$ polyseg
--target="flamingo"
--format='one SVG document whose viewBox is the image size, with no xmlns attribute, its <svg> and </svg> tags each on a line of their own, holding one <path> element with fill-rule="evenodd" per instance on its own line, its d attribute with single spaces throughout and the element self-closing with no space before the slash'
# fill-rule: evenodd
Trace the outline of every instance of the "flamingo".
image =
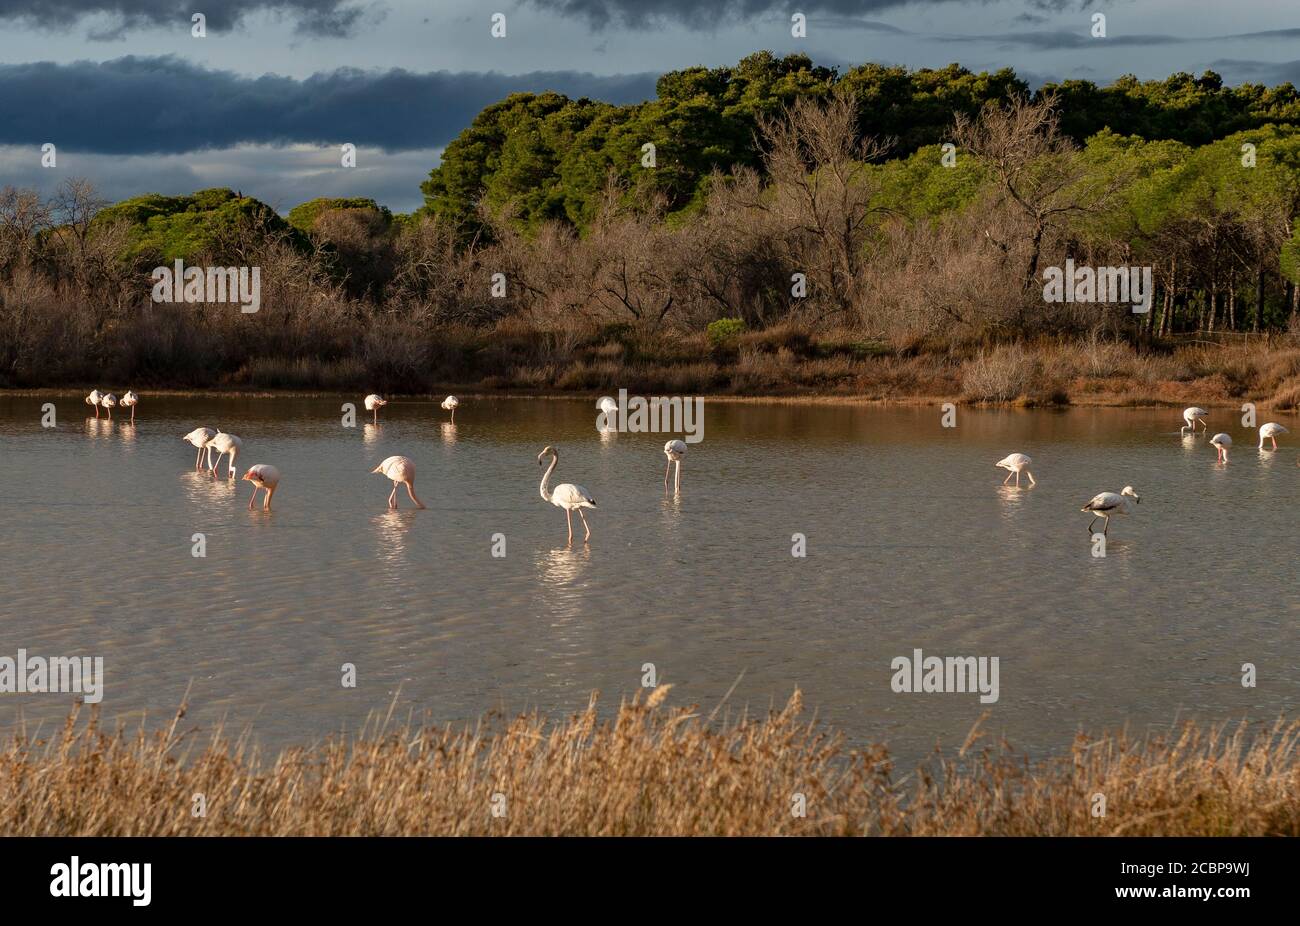
<svg viewBox="0 0 1300 926">
<path fill-rule="evenodd" d="M 138 395 L 129 389 L 124 394 L 120 402 L 122 407 L 131 409 L 131 414 L 130 423 L 134 424 L 135 408 L 138 402 Z"/>
<path fill-rule="evenodd" d="M 442 402 L 440 407 L 451 412 L 451 417 L 450 421 L 454 424 L 454 417 L 455 411 L 459 404 L 459 400 L 454 396 L 448 395 Z"/>
<path fill-rule="evenodd" d="M 102 399 L 102 394 L 96 389 L 84 398 L 86 403 L 95 407 L 95 418 L 99 419 L 99 411 Z"/>
<path fill-rule="evenodd" d="M 1274 422 L 1270 422 L 1261 426 L 1259 430 L 1259 442 L 1258 449 L 1263 451 L 1265 438 L 1272 440 L 1272 448 L 1275 452 L 1278 448 L 1276 438 L 1278 434 L 1284 434 L 1289 433 L 1287 428 Z"/>
<path fill-rule="evenodd" d="M 680 492 L 680 464 L 687 450 L 687 445 L 681 440 L 674 439 L 665 443 L 663 451 L 668 461 L 665 472 L 665 491 L 668 487 L 669 471 L 675 462 L 676 468 L 674 492 Z"/>
<path fill-rule="evenodd" d="M 203 455 L 203 451 L 209 441 L 216 436 L 217 432 L 210 428 L 204 427 L 200 427 L 183 436 L 182 440 L 190 443 L 198 449 L 196 456 L 195 470 L 200 469 L 200 461 Z"/>
<path fill-rule="evenodd" d="M 387 404 L 387 401 L 377 394 L 370 394 L 365 397 L 364 402 L 365 409 L 373 412 L 373 423 L 377 424 L 377 412 L 378 408 Z"/>
<path fill-rule="evenodd" d="M 1132 486 L 1125 486 L 1120 493 L 1104 492 L 1097 495 L 1079 510 L 1094 515 L 1088 526 L 1089 534 L 1098 516 L 1105 519 L 1104 535 L 1108 532 L 1109 520 L 1111 516 L 1128 514 L 1132 512 L 1134 504 L 1140 503 L 1140 498 Z"/>
<path fill-rule="evenodd" d="M 100 402 L 101 406 L 106 409 L 108 419 L 111 420 L 111 409 L 117 405 L 117 399 L 115 395 L 111 393 L 106 393 L 101 397 Z"/>
<path fill-rule="evenodd" d="M 393 482 L 393 487 L 388 500 L 388 508 L 397 509 L 396 495 L 399 484 L 404 484 L 411 499 L 420 510 L 426 507 L 416 496 L 413 490 L 413 484 L 415 476 L 415 465 L 409 458 L 399 455 L 387 457 L 370 473 L 381 473 Z"/>
<path fill-rule="evenodd" d="M 1195 432 L 1196 423 L 1199 421 L 1204 429 L 1209 429 L 1204 419 L 1208 416 L 1208 412 L 1204 409 L 1199 407 L 1187 407 L 1183 413 L 1183 417 L 1186 423 L 1181 430 L 1185 430 L 1189 429 Z"/>
<path fill-rule="evenodd" d="M 617 414 L 618 410 L 618 404 L 610 397 L 606 396 L 601 398 L 597 404 L 597 408 L 608 416 Z"/>
<path fill-rule="evenodd" d="M 275 466 L 267 464 L 256 464 L 249 468 L 241 480 L 251 482 L 254 488 L 249 504 L 249 510 L 253 510 L 258 489 L 264 489 L 266 493 L 264 497 L 263 510 L 271 511 L 271 499 L 278 485 L 280 478 L 280 472 Z"/>
<path fill-rule="evenodd" d="M 1218 454 L 1217 462 L 1224 463 L 1228 462 L 1228 451 L 1232 445 L 1232 438 L 1227 433 L 1216 433 L 1210 440 L 1210 444 L 1215 447 Z"/>
<path fill-rule="evenodd" d="M 235 478 L 235 461 L 242 448 L 242 440 L 237 436 L 223 432 L 219 432 L 206 443 L 208 457 L 209 471 L 215 476 L 223 455 L 229 454 L 228 467 L 228 478 Z M 212 454 L 216 450 L 216 466 L 213 465 Z"/>
<path fill-rule="evenodd" d="M 590 530 L 582 510 L 584 508 L 597 508 L 595 500 L 584 487 L 568 483 L 557 485 L 552 493 L 548 488 L 548 483 L 558 463 L 558 449 L 548 445 L 539 454 L 537 458 L 539 466 L 547 454 L 551 454 L 551 462 L 541 481 L 540 488 L 541 497 L 554 505 L 565 509 L 568 526 L 568 542 L 572 544 L 573 536 L 571 517 L 573 510 L 578 510 L 585 532 L 584 543 L 590 539 Z"/>
<path fill-rule="evenodd" d="M 1016 480 L 1016 486 L 1019 487 L 1020 474 L 1023 470 L 1028 477 L 1032 487 L 1037 484 L 1029 468 L 1032 461 L 1030 457 L 1022 453 L 1013 453 L 995 464 L 994 466 L 1008 470 L 1008 476 L 1004 479 L 1003 486 L 1009 481 L 1014 473 Z"/>
</svg>

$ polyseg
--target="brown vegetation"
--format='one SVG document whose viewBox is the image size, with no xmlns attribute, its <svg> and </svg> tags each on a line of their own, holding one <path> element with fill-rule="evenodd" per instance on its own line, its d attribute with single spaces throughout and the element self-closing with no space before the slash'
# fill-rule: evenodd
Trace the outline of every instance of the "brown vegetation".
<svg viewBox="0 0 1300 926">
<path fill-rule="evenodd" d="M 922 160 L 891 173 L 877 162 L 887 146 L 855 135 L 855 103 L 838 95 L 823 104 L 802 98 L 781 116 L 759 120 L 762 168 L 714 174 L 707 195 L 690 214 L 668 215 L 661 200 L 611 182 L 593 222 L 581 232 L 557 221 L 532 229 L 515 222 L 508 206 L 482 215 L 474 233 L 425 215 L 394 222 L 375 210 L 325 209 L 306 235 L 261 218 L 220 227 L 188 264 L 260 266 L 263 309 L 247 316 L 228 304 L 158 304 L 151 301 L 149 272 L 168 255 L 125 248 L 132 229 L 94 217 L 103 205 L 89 184 L 70 180 L 51 201 L 11 187 L 0 192 L 0 387 L 90 386 L 299 388 L 425 393 L 445 388 L 591 391 L 621 388 L 700 393 L 958 397 L 987 402 L 1199 402 L 1250 399 L 1294 408 L 1300 393 L 1296 372 L 1296 288 L 1279 275 L 1277 253 L 1290 225 L 1284 205 L 1264 201 L 1257 221 L 1205 206 L 1191 227 L 1169 227 L 1148 241 L 1124 211 L 1147 207 L 1128 188 L 1131 170 L 1096 163 L 1060 133 L 1052 101 L 1013 100 L 953 126 L 966 166 L 949 171 Z M 1044 303 L 1037 270 L 1068 255 L 1098 263 L 1155 263 L 1157 288 L 1151 313 L 1134 316 L 1124 304 Z M 915 204 L 925 194 L 945 203 L 928 211 Z M 1156 256 L 1135 258 L 1139 244 Z"/>
<path fill-rule="evenodd" d="M 486 720 L 462 730 L 392 725 L 386 717 L 349 743 L 341 740 L 286 751 L 264 763 L 243 736 L 230 742 L 220 730 L 203 738 L 180 730 L 183 708 L 165 731 L 103 731 L 96 715 L 70 717 L 62 729 L 44 741 L 14 734 L 0 752 L 0 831 L 8 835 L 777 835 L 1300 835 L 1300 724 L 1279 723 L 1267 728 L 1182 726 L 1163 736 L 1079 736 L 1065 756 L 1032 763 L 1005 744 L 985 745 L 975 729 L 954 756 L 938 755 L 913 775 L 897 780 L 886 748 L 846 749 L 839 736 L 801 718 L 801 695 L 767 716 L 714 722 L 694 709 L 669 709 L 664 685 L 641 704 L 639 695 L 602 721 L 593 699 L 584 711 L 554 723 L 535 715 Z M 796 815 L 797 794 L 806 800 L 806 816 Z M 1105 796 L 1105 815 L 1095 815 L 1099 795 Z M 205 814 L 194 814 L 201 794 Z"/>
</svg>

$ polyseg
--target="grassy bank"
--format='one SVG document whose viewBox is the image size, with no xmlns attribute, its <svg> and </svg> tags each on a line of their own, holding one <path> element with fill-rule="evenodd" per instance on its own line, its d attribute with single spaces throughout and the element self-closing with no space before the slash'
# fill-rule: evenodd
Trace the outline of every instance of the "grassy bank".
<svg viewBox="0 0 1300 926">
<path fill-rule="evenodd" d="M 666 705 L 668 685 L 600 720 L 593 703 L 574 716 L 551 722 L 535 715 L 483 720 L 469 730 L 395 727 L 385 718 L 350 742 L 332 741 L 262 760 L 243 738 L 184 730 L 183 709 L 164 730 L 101 730 L 96 714 L 72 716 L 56 734 L 40 739 L 11 736 L 0 752 L 0 831 L 8 835 L 407 835 L 411 834 L 720 835 L 1300 835 L 1300 722 L 1253 730 L 1185 725 L 1164 737 L 1082 736 L 1059 758 L 1030 763 L 1004 743 L 990 744 L 975 730 L 958 750 L 907 776 L 896 776 L 886 747 L 846 750 L 839 736 L 802 717 L 798 691 L 780 712 L 714 723 L 696 711 Z M 206 815 L 194 815 L 197 794 L 204 795 Z M 799 794 L 806 800 L 806 816 L 794 814 Z M 1105 795 L 1105 815 L 1096 817 L 1097 795 Z"/>
<path fill-rule="evenodd" d="M 1138 346 L 1118 340 L 1049 338 L 998 343 L 924 340 L 901 344 L 859 339 L 847 332 L 815 332 L 792 323 L 717 340 L 704 335 L 643 335 L 626 326 L 557 333 L 506 321 L 489 330 L 459 328 L 442 332 L 436 342 L 415 339 L 377 354 L 251 358 L 225 371 L 204 369 L 204 362 L 154 368 L 138 360 L 139 343 L 96 370 L 80 356 L 66 355 L 67 367 L 51 377 L 11 377 L 0 386 L 16 389 L 72 387 L 173 391 L 379 392 L 418 395 L 444 393 L 559 395 L 615 394 L 620 387 L 634 394 L 849 398 L 880 401 L 936 400 L 1029 405 L 1233 405 L 1247 400 L 1287 412 L 1300 406 L 1300 335 L 1156 341 Z"/>
</svg>

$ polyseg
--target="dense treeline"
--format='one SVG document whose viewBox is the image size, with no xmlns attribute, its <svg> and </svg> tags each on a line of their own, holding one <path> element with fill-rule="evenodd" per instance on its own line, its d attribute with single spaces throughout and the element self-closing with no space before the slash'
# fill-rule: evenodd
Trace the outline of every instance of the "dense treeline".
<svg viewBox="0 0 1300 926">
<path fill-rule="evenodd" d="M 687 69 L 666 73 L 657 82 L 657 99 L 636 105 L 618 106 L 551 93 L 516 94 L 483 110 L 449 147 L 423 187 L 426 211 L 460 222 L 474 222 L 479 204 L 512 207 L 521 221 L 531 226 L 559 218 L 584 228 L 592 221 L 610 171 L 629 191 L 662 196 L 669 212 L 700 207 L 712 171 L 762 167 L 762 150 L 754 141 L 758 124 L 801 99 L 825 100 L 836 92 L 856 99 L 856 131 L 861 136 L 890 141 L 888 156 L 907 156 L 924 146 L 950 141 L 954 115 L 977 116 L 986 104 L 1029 94 L 1029 88 L 1011 69 L 974 73 L 958 65 L 917 71 L 869 63 L 840 74 L 831 68 L 817 67 L 804 54 L 778 58 L 759 51 L 732 67 Z M 1200 79 L 1181 72 L 1159 82 L 1125 77 L 1104 88 L 1082 79 L 1044 85 L 1034 97 L 1057 99 L 1063 134 L 1079 144 L 1101 130 L 1196 146 L 1269 123 L 1300 123 L 1300 94 L 1289 83 L 1271 89 L 1255 83 L 1226 88 L 1217 74 L 1207 71 Z M 643 166 L 643 144 L 655 145 L 655 167 Z"/>
<path fill-rule="evenodd" d="M 51 200 L 13 187 L 0 191 L 0 385 L 97 382 L 105 372 L 141 385 L 243 384 L 424 391 L 443 385 L 600 389 L 622 386 L 708 391 L 964 392 L 974 399 L 1052 398 L 1078 394 L 1081 378 L 1127 376 L 1142 395 L 1181 396 L 1182 385 L 1218 376 L 1204 400 L 1245 394 L 1291 402 L 1300 392 L 1300 353 L 1224 372 L 1208 359 L 1151 362 L 1177 338 L 1296 332 L 1300 257 L 1300 113 L 1293 88 L 1223 87 L 1214 75 L 1098 88 L 1076 81 L 1030 95 L 1011 71 L 976 75 L 958 68 L 913 72 L 870 65 L 840 76 L 800 58 L 758 54 L 733 69 L 692 69 L 663 76 L 655 103 L 621 108 L 549 94 L 514 96 L 484 111 L 451 147 L 425 187 L 427 206 L 399 217 L 367 199 L 318 199 L 280 215 L 255 199 L 221 188 L 178 197 L 147 195 L 109 206 L 83 181 L 68 181 Z M 250 317 L 221 304 L 173 305 L 150 302 L 151 269 L 178 259 L 196 265 L 261 267 L 263 310 Z M 1081 265 L 1150 267 L 1154 289 L 1151 312 L 1135 315 L 1128 304 L 1044 301 L 1044 272 L 1069 260 Z M 642 167 L 646 138 L 655 138 L 655 167 Z M 1058 347 L 1080 339 L 1093 346 L 1087 354 Z M 1130 343 L 1122 358 L 1104 345 Z"/>
</svg>

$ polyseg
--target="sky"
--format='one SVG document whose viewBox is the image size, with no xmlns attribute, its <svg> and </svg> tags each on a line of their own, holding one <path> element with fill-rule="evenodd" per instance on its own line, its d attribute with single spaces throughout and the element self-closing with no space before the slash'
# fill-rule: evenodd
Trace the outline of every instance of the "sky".
<svg viewBox="0 0 1300 926">
<path fill-rule="evenodd" d="M 1229 82 L 1300 83 L 1300 5 L 1284 0 L 818 0 L 171 0 L 0 0 L 0 183 L 50 190 L 68 176 L 88 177 L 109 200 L 150 192 L 174 194 L 227 185 L 285 210 L 316 196 L 367 196 L 403 213 L 421 205 L 419 187 L 445 147 L 483 106 L 512 92 L 550 90 L 622 103 L 652 98 L 657 75 L 681 67 L 730 65 L 756 50 L 806 53 L 818 64 L 845 69 L 866 62 L 937 68 L 955 61 L 975 71 L 1011 66 L 1032 85 L 1073 77 L 1104 83 L 1129 72 L 1143 79 L 1215 69 Z M 356 167 L 341 166 L 340 145 L 356 145 Z M 791 15 L 806 16 L 806 37 L 791 36 Z M 1106 16 L 1104 39 L 1090 35 L 1096 12 Z M 56 165 L 41 166 L 44 143 L 56 145 Z M 193 14 L 205 16 L 206 36 L 193 36 Z M 494 13 L 504 16 L 505 37 L 492 36 Z"/>
</svg>

